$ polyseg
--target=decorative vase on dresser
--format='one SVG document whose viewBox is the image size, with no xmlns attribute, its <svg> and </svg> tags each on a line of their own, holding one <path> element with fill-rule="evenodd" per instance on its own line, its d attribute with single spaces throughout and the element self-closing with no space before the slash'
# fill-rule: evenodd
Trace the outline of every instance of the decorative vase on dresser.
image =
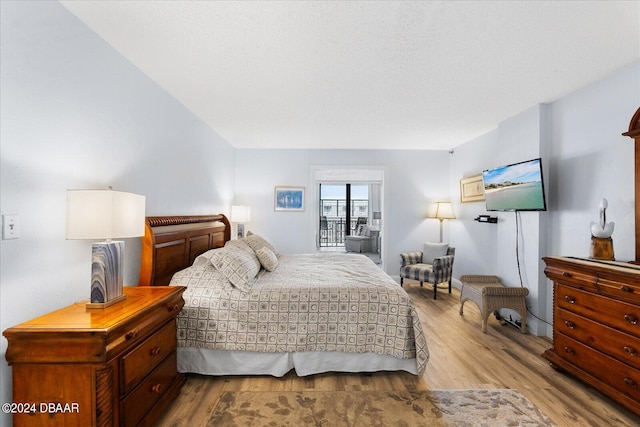
<svg viewBox="0 0 640 427">
<path fill-rule="evenodd" d="M 15 427 L 28 426 L 129 426 L 152 425 L 178 394 L 185 378 L 176 371 L 176 317 L 182 308 L 184 287 L 159 286 L 155 287 L 124 287 L 125 300 L 103 309 L 87 308 L 83 301 L 7 329 L 2 333 L 8 340 L 6 358 L 13 370 L 13 423 Z"/>
<path fill-rule="evenodd" d="M 543 357 L 551 362 L 554 368 L 567 371 L 635 413 L 640 414 L 640 266 L 628 263 L 609 261 L 597 261 L 586 259 L 566 257 L 545 257 L 545 273 L 553 282 L 553 347 L 543 353 Z"/>
</svg>

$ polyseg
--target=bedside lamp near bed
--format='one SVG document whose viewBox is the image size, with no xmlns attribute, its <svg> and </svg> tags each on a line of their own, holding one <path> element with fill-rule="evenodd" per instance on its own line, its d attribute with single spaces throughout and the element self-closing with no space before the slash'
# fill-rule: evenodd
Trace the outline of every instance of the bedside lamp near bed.
<svg viewBox="0 0 640 427">
<path fill-rule="evenodd" d="M 249 206 L 241 205 L 233 205 L 231 208 L 231 222 L 237 223 L 237 238 L 239 239 L 244 237 L 244 224 L 250 222 L 251 218 L 251 209 Z"/>
<path fill-rule="evenodd" d="M 126 298 L 123 292 L 123 279 L 122 260 L 124 248 L 124 242 L 110 240 L 117 239 L 143 236 L 145 231 L 145 197 L 136 194 L 114 191 L 110 188 L 105 190 L 67 190 L 67 216 L 66 239 L 85 239 L 96 240 L 105 239 L 105 241 L 94 243 L 92 247 L 92 257 L 90 303 L 86 304 L 88 308 L 105 308 Z"/>
</svg>

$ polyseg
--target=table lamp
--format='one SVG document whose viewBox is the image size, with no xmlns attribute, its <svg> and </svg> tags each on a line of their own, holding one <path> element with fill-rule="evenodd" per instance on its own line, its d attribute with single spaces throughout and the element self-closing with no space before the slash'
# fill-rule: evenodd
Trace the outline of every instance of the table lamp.
<svg viewBox="0 0 640 427">
<path fill-rule="evenodd" d="M 126 298 L 123 292 L 123 277 L 122 260 L 125 242 L 111 239 L 118 239 L 143 236 L 145 228 L 145 197 L 130 193 L 114 191 L 110 188 L 105 190 L 67 190 L 67 210 L 66 239 L 106 240 L 92 244 L 92 256 L 90 301 L 87 305 L 88 308 L 104 308 Z"/>
<path fill-rule="evenodd" d="M 373 224 L 374 226 L 379 228 L 380 227 L 381 217 L 381 212 L 377 211 L 374 211 L 373 214 Z"/>
<path fill-rule="evenodd" d="M 251 216 L 251 209 L 249 206 L 241 205 L 233 205 L 231 208 L 231 221 L 237 223 L 237 238 L 244 238 L 244 224 L 250 222 Z"/>
</svg>

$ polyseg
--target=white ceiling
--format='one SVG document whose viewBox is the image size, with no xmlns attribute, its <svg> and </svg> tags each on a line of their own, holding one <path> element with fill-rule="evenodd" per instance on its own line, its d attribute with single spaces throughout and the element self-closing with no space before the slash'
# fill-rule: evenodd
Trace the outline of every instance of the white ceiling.
<svg viewBox="0 0 640 427">
<path fill-rule="evenodd" d="M 60 1 L 67 8 L 140 69 L 237 148 L 339 148 L 450 149 L 497 127 L 498 123 L 537 104 L 551 102 L 640 58 L 640 2 L 636 1 L 364 1 L 354 2 L 270 1 L 252 2 L 202 1 Z"/>
</svg>

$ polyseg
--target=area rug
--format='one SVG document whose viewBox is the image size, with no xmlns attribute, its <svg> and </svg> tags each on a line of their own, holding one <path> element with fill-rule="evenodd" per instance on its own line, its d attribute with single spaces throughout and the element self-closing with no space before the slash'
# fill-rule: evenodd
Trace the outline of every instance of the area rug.
<svg viewBox="0 0 640 427">
<path fill-rule="evenodd" d="M 408 427 L 431 426 L 481 427 L 524 426 L 554 426 L 555 424 L 532 403 L 515 389 L 484 389 L 480 390 L 437 390 L 409 392 L 375 391 L 233 392 L 223 393 L 208 423 L 210 427 L 217 426 L 330 426 L 404 426 Z"/>
</svg>

